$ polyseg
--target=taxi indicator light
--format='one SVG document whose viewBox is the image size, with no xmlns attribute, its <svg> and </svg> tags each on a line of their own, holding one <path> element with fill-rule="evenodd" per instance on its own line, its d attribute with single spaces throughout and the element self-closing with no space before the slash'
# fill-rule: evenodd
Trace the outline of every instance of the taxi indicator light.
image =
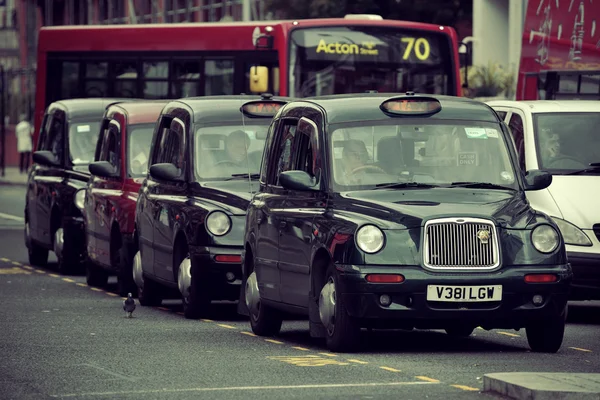
<svg viewBox="0 0 600 400">
<path fill-rule="evenodd" d="M 281 107 L 286 104 L 285 102 L 271 101 L 267 101 L 259 100 L 257 101 L 252 101 L 244 104 L 241 108 L 241 112 L 248 116 L 253 117 L 261 117 L 270 118 L 274 117 Z"/>
<path fill-rule="evenodd" d="M 396 115 L 429 115 L 441 111 L 441 105 L 438 99 L 426 97 L 414 97 L 410 97 L 394 98 L 387 100 L 380 105 L 382 111 L 387 114 Z"/>
</svg>

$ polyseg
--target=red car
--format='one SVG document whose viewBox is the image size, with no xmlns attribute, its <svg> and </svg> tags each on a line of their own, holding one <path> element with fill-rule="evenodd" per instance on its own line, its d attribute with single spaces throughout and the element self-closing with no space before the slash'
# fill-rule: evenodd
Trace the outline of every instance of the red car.
<svg viewBox="0 0 600 400">
<path fill-rule="evenodd" d="M 84 206 L 84 213 L 86 225 L 87 251 L 86 275 L 88 286 L 106 286 L 109 274 L 116 274 L 119 294 L 126 297 L 129 292 L 135 295 L 138 289 L 133 281 L 132 268 L 133 258 L 137 251 L 137 245 L 133 239 L 136 203 L 141 183 L 146 176 L 147 164 L 155 123 L 166 101 L 141 101 L 137 102 L 114 104 L 107 108 L 103 119 L 94 160 L 89 167 L 92 176 L 87 184 Z"/>
</svg>

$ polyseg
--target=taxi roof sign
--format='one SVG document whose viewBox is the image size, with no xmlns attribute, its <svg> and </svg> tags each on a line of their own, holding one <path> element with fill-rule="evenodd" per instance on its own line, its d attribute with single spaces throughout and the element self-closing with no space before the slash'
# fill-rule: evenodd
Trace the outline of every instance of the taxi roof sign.
<svg viewBox="0 0 600 400">
<path fill-rule="evenodd" d="M 403 97 L 392 98 L 385 101 L 380 105 L 380 109 L 385 113 L 389 115 L 427 115 L 434 114 L 441 111 L 441 105 L 438 99 L 430 97 L 401 96 Z"/>
<path fill-rule="evenodd" d="M 259 117 L 272 118 L 286 102 L 273 100 L 256 100 L 245 103 L 239 110 L 246 115 L 252 117 Z"/>
</svg>

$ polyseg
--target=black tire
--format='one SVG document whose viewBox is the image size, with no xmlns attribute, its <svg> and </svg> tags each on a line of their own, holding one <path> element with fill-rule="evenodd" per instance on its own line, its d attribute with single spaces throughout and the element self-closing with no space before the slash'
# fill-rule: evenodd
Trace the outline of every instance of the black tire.
<svg viewBox="0 0 600 400">
<path fill-rule="evenodd" d="M 80 260 L 79 254 L 71 250 L 70 241 L 66 241 L 66 233 L 63 227 L 63 235 L 65 236 L 63 239 L 63 248 L 61 254 L 56 254 L 57 260 L 57 271 L 62 275 L 70 275 L 81 268 L 83 264 Z M 56 231 L 53 234 L 53 247 L 54 245 L 55 235 Z"/>
<path fill-rule="evenodd" d="M 27 231 L 28 227 L 28 223 L 27 221 L 25 228 L 24 234 L 25 238 L 25 243 L 28 250 L 28 254 L 29 264 L 42 267 L 46 266 L 48 262 L 49 250 L 42 247 L 36 244 L 31 238 Z"/>
<path fill-rule="evenodd" d="M 86 282 L 89 286 L 98 287 L 105 287 L 108 282 L 108 273 L 100 267 L 93 263 L 89 258 L 86 262 Z"/>
<path fill-rule="evenodd" d="M 188 296 L 182 296 L 182 300 L 184 317 L 188 319 L 198 319 L 206 316 L 210 313 L 211 305 L 211 293 L 210 282 L 207 282 L 208 273 L 203 275 L 201 269 L 197 267 L 191 266 L 191 284 Z M 185 257 L 179 261 L 179 265 L 190 255 L 186 252 Z"/>
<path fill-rule="evenodd" d="M 466 326 L 452 326 L 454 327 L 449 327 L 445 329 L 446 333 L 450 336 L 455 337 L 469 337 L 473 332 L 475 328 L 474 327 Z"/>
<path fill-rule="evenodd" d="M 138 287 L 138 300 L 142 306 L 160 306 L 162 302 L 162 295 L 163 291 L 161 286 L 156 282 L 148 278 L 144 277 L 144 283 L 143 287 Z"/>
<path fill-rule="evenodd" d="M 117 288 L 118 294 L 122 297 L 127 297 L 128 293 L 131 293 L 133 298 L 138 296 L 138 289 L 133 279 L 133 260 L 137 251 L 138 250 L 123 243 L 119 250 L 119 265 L 117 266 Z"/>
<path fill-rule="evenodd" d="M 332 330 L 326 326 L 326 343 L 329 350 L 333 352 L 353 352 L 358 349 L 360 340 L 360 326 L 357 320 L 349 315 L 345 307 L 342 297 L 337 295 L 337 289 L 339 286 L 339 278 L 332 264 L 328 269 L 326 274 L 325 285 L 332 280 L 334 284 L 336 296 L 335 297 L 335 307 L 334 326 Z"/>
<path fill-rule="evenodd" d="M 275 336 L 280 333 L 283 321 L 281 314 L 278 310 L 263 304 L 259 303 L 257 315 L 251 313 L 250 318 L 250 322 L 253 333 L 259 336 Z"/>
<path fill-rule="evenodd" d="M 567 307 L 566 305 L 561 315 L 548 318 L 544 320 L 539 320 L 535 321 L 530 325 L 526 327 L 526 334 L 529 345 L 533 352 L 556 353 L 560 349 L 563 341 L 567 315 Z"/>
</svg>

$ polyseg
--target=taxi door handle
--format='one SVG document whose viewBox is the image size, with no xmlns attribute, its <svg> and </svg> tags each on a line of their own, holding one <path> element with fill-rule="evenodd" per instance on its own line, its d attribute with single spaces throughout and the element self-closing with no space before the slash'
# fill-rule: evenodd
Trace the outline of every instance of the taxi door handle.
<svg viewBox="0 0 600 400">
<path fill-rule="evenodd" d="M 279 224 L 280 228 L 285 228 L 287 225 L 287 221 L 283 220 L 281 220 Z"/>
</svg>

